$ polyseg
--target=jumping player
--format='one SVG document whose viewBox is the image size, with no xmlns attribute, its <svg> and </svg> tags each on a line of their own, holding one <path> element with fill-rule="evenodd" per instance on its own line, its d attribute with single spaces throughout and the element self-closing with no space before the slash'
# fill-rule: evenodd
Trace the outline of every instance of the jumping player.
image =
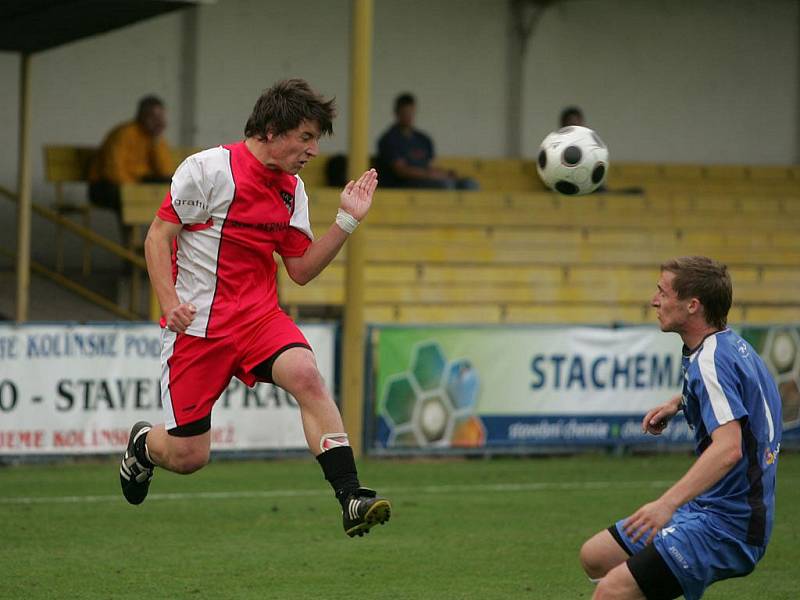
<svg viewBox="0 0 800 600">
<path fill-rule="evenodd" d="M 140 421 L 133 426 L 119 472 L 123 495 L 133 505 L 145 501 L 155 465 L 184 475 L 202 468 L 209 460 L 212 407 L 234 376 L 251 386 L 258 381 L 273 382 L 294 396 L 299 404 L 306 439 L 342 507 L 344 530 L 350 536 L 367 534 L 372 526 L 389 520 L 391 503 L 359 484 L 353 453 L 338 410 L 323 381 L 310 346 L 294 322 L 279 308 L 276 289 L 276 265 L 272 252 L 279 253 L 290 277 L 302 286 L 319 274 L 333 259 L 370 208 L 377 181 L 376 171 L 370 170 L 344 188 L 335 222 L 321 238 L 313 240 L 309 219 L 308 199 L 298 172 L 318 154 L 320 136 L 332 133 L 335 103 L 320 96 L 301 79 L 278 82 L 260 96 L 246 124 L 244 141 L 203 151 L 186 159 L 173 175 L 170 191 L 150 227 L 144 247 L 150 278 L 162 309 L 162 363 L 161 390 L 165 421 L 161 426 Z"/>
<path fill-rule="evenodd" d="M 642 423 L 643 430 L 658 436 L 681 409 L 695 436 L 697 459 L 687 473 L 661 496 L 587 541 L 580 551 L 581 562 L 588 576 L 598 583 L 594 599 L 671 599 L 683 595 L 689 600 L 697 600 L 712 582 L 749 574 L 766 551 L 773 524 L 777 461 L 780 448 L 782 420 L 781 403 L 777 387 L 763 362 L 750 345 L 725 326 L 732 301 L 732 284 L 726 267 L 705 257 L 676 258 L 662 265 L 657 291 L 652 300 L 662 331 L 679 333 L 684 343 L 682 364 L 684 376 L 683 394 L 647 412 Z"/>
</svg>

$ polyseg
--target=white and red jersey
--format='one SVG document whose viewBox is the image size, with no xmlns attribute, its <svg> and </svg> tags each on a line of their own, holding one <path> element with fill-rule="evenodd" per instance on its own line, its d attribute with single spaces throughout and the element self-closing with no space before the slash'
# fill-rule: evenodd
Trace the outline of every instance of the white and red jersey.
<svg viewBox="0 0 800 600">
<path fill-rule="evenodd" d="M 172 179 L 171 188 L 157 214 L 163 220 L 183 225 L 173 248 L 173 273 L 177 294 L 181 302 L 191 302 L 197 309 L 195 319 L 185 332 L 190 335 L 202 337 L 223 336 L 279 310 L 276 285 L 276 267 L 273 251 L 285 257 L 302 256 L 313 240 L 304 185 L 299 176 L 267 168 L 251 153 L 243 142 L 210 149 L 188 157 L 177 169 Z"/>
</svg>

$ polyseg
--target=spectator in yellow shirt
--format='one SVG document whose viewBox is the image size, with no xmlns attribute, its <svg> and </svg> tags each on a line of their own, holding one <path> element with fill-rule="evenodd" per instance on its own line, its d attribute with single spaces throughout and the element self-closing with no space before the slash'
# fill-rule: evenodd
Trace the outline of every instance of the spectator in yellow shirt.
<svg viewBox="0 0 800 600">
<path fill-rule="evenodd" d="M 112 209 L 120 215 L 120 184 L 143 182 L 168 182 L 174 170 L 174 166 L 168 145 L 162 135 L 167 123 L 165 105 L 161 99 L 152 95 L 142 97 L 139 102 L 135 120 L 119 124 L 106 137 L 90 168 L 89 175 L 89 200 L 94 205 Z"/>
</svg>

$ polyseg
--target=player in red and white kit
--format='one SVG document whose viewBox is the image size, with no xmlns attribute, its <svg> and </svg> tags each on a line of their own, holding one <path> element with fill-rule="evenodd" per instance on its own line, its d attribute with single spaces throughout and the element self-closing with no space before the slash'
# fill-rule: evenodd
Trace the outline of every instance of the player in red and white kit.
<svg viewBox="0 0 800 600">
<path fill-rule="evenodd" d="M 123 492 L 129 503 L 138 504 L 145 500 L 155 465 L 177 473 L 192 473 L 209 462 L 211 409 L 234 375 L 252 387 L 257 381 L 273 382 L 297 398 L 306 438 L 342 506 L 345 532 L 350 536 L 367 534 L 372 526 L 389 520 L 391 503 L 359 484 L 353 454 L 338 410 L 323 381 L 310 346 L 296 324 L 279 308 L 276 287 L 276 265 L 272 253 L 279 253 L 290 277 L 301 285 L 309 282 L 329 264 L 370 208 L 377 181 L 376 171 L 370 170 L 344 188 L 335 222 L 321 238 L 314 240 L 309 223 L 308 200 L 299 171 L 318 154 L 320 136 L 332 133 L 334 103 L 316 94 L 303 79 L 281 81 L 260 96 L 246 125 L 244 141 L 203 151 L 186 159 L 173 175 L 171 188 L 146 236 L 145 251 L 150 278 L 162 308 L 162 362 L 161 391 L 165 417 L 163 426 L 140 422 L 133 427 L 119 473 Z"/>
</svg>

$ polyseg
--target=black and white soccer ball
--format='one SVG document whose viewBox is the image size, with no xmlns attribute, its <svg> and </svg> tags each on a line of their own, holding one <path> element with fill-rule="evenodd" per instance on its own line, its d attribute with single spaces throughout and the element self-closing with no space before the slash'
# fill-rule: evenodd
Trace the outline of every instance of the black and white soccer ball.
<svg viewBox="0 0 800 600">
<path fill-rule="evenodd" d="M 544 184 L 549 188 L 566 195 L 578 195 L 591 193 L 604 183 L 609 168 L 609 155 L 608 148 L 594 130 L 580 126 L 566 126 L 547 135 L 542 142 L 537 159 L 537 170 Z"/>
</svg>

